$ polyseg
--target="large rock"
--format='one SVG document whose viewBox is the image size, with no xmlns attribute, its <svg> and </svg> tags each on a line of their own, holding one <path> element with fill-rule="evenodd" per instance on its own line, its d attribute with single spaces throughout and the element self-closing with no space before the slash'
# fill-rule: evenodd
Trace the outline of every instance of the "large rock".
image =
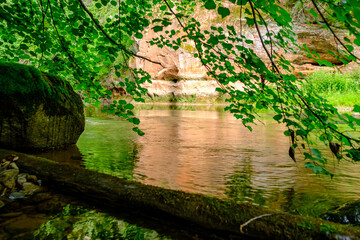
<svg viewBox="0 0 360 240">
<path fill-rule="evenodd" d="M 43 150 L 55 148 L 63 148 L 76 143 L 80 135 L 84 129 L 85 122 L 83 110 L 83 105 L 80 96 L 74 92 L 70 84 L 55 76 L 42 73 L 32 67 L 24 65 L 8 63 L 0 63 L 0 137 L 0 146 L 7 148 L 25 150 Z"/>
</svg>

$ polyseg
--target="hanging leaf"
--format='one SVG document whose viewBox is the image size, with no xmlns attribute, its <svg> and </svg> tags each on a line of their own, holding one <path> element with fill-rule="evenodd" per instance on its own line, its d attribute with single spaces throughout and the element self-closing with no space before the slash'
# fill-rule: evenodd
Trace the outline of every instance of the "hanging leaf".
<svg viewBox="0 0 360 240">
<path fill-rule="evenodd" d="M 154 27 L 153 28 L 154 32 L 159 32 L 163 30 L 163 27 L 161 26 L 156 26 Z"/>
<path fill-rule="evenodd" d="M 339 157 L 338 153 L 339 155 L 340 145 L 337 143 L 333 143 L 331 142 L 330 141 L 329 146 L 333 154 L 338 158 L 339 158 Z"/>
<path fill-rule="evenodd" d="M 360 106 L 358 105 L 354 105 L 353 113 L 354 112 L 356 112 L 360 113 Z"/>
<path fill-rule="evenodd" d="M 291 146 L 289 149 L 289 155 L 294 162 L 296 163 L 295 155 L 295 151 L 293 147 Z"/>
</svg>

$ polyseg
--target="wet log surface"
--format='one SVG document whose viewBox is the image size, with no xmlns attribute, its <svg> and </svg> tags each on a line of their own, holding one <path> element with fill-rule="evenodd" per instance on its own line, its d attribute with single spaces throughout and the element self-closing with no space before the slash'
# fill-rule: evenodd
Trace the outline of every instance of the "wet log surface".
<svg viewBox="0 0 360 240">
<path fill-rule="evenodd" d="M 227 232 L 233 235 L 253 237 L 260 239 L 360 239 L 360 228 L 342 225 L 315 218 L 306 217 L 284 213 L 272 212 L 265 208 L 248 204 L 240 204 L 230 200 L 223 200 L 198 194 L 194 194 L 151 186 L 115 177 L 78 167 L 57 163 L 46 159 L 7 150 L 0 149 L 0 156 L 15 154 L 20 157 L 17 163 L 21 170 L 36 175 L 45 181 L 48 185 L 53 186 L 59 191 L 75 195 L 80 198 L 103 206 L 109 209 L 135 209 L 143 214 L 147 212 L 151 214 L 165 214 L 194 223 L 209 229 Z M 242 233 L 240 229 L 242 225 Z"/>
</svg>

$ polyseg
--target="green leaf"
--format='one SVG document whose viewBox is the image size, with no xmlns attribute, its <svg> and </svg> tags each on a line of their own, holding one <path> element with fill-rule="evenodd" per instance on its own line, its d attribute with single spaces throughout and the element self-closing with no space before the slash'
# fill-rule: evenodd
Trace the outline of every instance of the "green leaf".
<svg viewBox="0 0 360 240">
<path fill-rule="evenodd" d="M 20 48 L 24 50 L 27 50 L 29 47 L 28 46 L 24 44 L 20 44 Z"/>
<path fill-rule="evenodd" d="M 134 109 L 134 105 L 129 103 L 125 105 L 124 108 L 126 109 L 133 110 Z"/>
<path fill-rule="evenodd" d="M 281 115 L 283 114 L 280 114 L 276 115 L 272 118 L 277 121 L 281 120 L 283 116 Z"/>
<path fill-rule="evenodd" d="M 219 5 L 218 12 L 222 17 L 223 18 L 224 18 L 229 15 L 230 15 L 230 10 L 227 8 L 220 6 Z"/>
<path fill-rule="evenodd" d="M 136 32 L 135 37 L 139 39 L 143 38 L 143 34 L 141 33 L 137 33 Z"/>
<path fill-rule="evenodd" d="M 311 14 L 316 18 L 318 17 L 318 13 L 313 10 L 315 9 L 311 8 L 309 12 Z"/>
<path fill-rule="evenodd" d="M 346 137 L 342 137 L 342 140 L 341 138 L 342 143 L 343 143 L 347 146 L 351 146 L 351 144 L 347 138 Z"/>
<path fill-rule="evenodd" d="M 351 111 L 356 112 L 360 113 L 360 106 L 358 105 L 354 105 L 354 109 Z"/>
<path fill-rule="evenodd" d="M 140 124 L 140 120 L 138 118 L 135 117 L 128 120 L 132 120 L 130 121 L 136 125 Z"/>
<path fill-rule="evenodd" d="M 109 0 L 101 0 L 102 5 L 105 6 L 109 3 Z"/>
<path fill-rule="evenodd" d="M 246 0 L 237 0 L 237 5 L 242 6 L 242 5 L 246 5 L 248 1 Z"/>
<path fill-rule="evenodd" d="M 305 164 L 305 168 L 312 169 L 315 167 L 313 163 L 311 162 L 306 162 Z"/>
<path fill-rule="evenodd" d="M 140 136 L 142 136 L 146 134 L 137 127 L 134 127 L 132 130 L 138 134 Z"/>
<path fill-rule="evenodd" d="M 321 159 L 322 157 L 322 156 L 321 152 L 317 149 L 312 148 L 311 151 L 314 155 L 316 158 Z"/>
<path fill-rule="evenodd" d="M 212 0 L 207 0 L 204 6 L 205 8 L 210 10 L 215 9 L 216 9 L 216 5 L 214 1 Z"/>
<path fill-rule="evenodd" d="M 86 44 L 85 44 L 83 45 L 82 46 L 82 50 L 86 53 L 88 50 L 88 48 Z"/>
<path fill-rule="evenodd" d="M 101 3 L 97 3 L 94 5 L 98 8 L 101 8 L 102 6 L 102 4 Z"/>
<path fill-rule="evenodd" d="M 153 27 L 154 32 L 159 32 L 163 30 L 163 26 L 157 26 Z"/>
</svg>

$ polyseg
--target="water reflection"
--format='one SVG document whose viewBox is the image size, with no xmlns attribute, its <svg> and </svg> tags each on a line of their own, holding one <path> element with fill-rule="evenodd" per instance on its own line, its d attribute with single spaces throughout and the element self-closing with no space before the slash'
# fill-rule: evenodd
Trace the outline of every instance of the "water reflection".
<svg viewBox="0 0 360 240">
<path fill-rule="evenodd" d="M 283 136 L 284 128 L 273 122 L 270 117 L 265 116 L 252 132 L 243 127 L 240 122 L 224 111 L 192 110 L 152 110 L 138 110 L 142 123 L 140 127 L 147 133 L 144 137 L 140 137 L 131 132 L 131 126 L 126 122 L 114 119 L 100 118 L 88 118 L 86 124 L 86 130 L 79 139 L 78 146 L 83 157 L 85 167 L 114 175 L 138 180 L 144 183 L 168 188 L 200 193 L 225 198 L 231 198 L 237 201 L 245 201 L 283 211 L 293 211 L 316 216 L 330 208 L 349 200 L 357 199 L 360 188 L 358 184 L 360 166 L 347 162 L 339 163 L 329 155 L 331 162 L 328 167 L 335 175 L 334 181 L 325 176 L 315 176 L 311 171 L 304 168 L 304 162 L 300 159 L 295 164 L 288 155 L 289 139 Z"/>
<path fill-rule="evenodd" d="M 91 119 L 86 121 L 86 126 L 85 130 L 77 144 L 81 152 L 84 156 L 84 165 L 86 168 L 117 176 L 130 179 L 134 178 L 133 173 L 138 157 L 139 148 L 142 148 L 137 143 L 133 141 L 134 139 L 133 133 L 131 129 L 131 125 L 117 119 L 98 118 L 96 119 Z"/>
</svg>

